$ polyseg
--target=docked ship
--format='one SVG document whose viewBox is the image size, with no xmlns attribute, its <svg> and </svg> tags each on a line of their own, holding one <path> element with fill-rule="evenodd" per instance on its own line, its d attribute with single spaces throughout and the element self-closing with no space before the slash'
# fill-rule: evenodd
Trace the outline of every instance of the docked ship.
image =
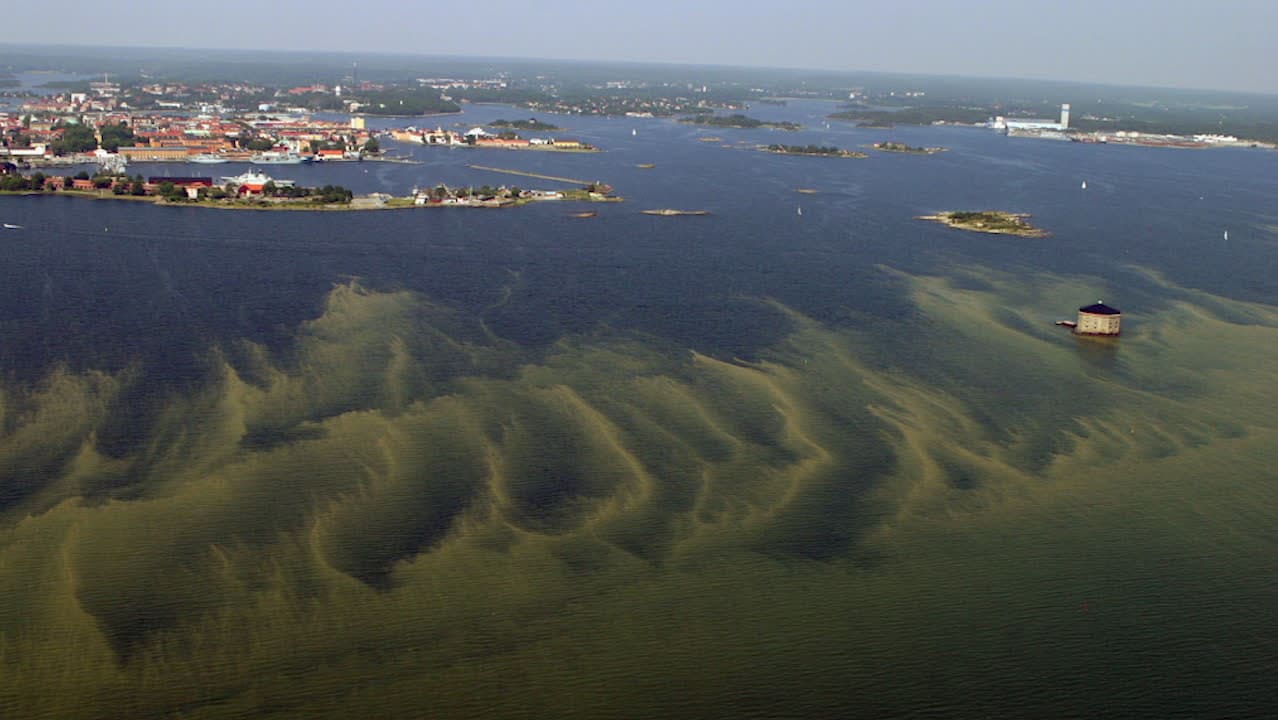
<svg viewBox="0 0 1278 720">
<path fill-rule="evenodd" d="M 190 156 L 187 162 L 201 164 L 222 164 L 230 161 L 221 155 L 209 153 Z"/>
<path fill-rule="evenodd" d="M 311 159 L 292 152 L 266 151 L 254 155 L 250 158 L 250 162 L 257 164 L 283 164 L 288 165 L 301 164 Z"/>
</svg>

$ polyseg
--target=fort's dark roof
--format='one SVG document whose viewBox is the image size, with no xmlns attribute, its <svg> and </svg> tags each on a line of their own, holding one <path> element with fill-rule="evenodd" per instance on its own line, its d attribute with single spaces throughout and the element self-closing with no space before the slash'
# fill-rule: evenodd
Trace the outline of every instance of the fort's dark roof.
<svg viewBox="0 0 1278 720">
<path fill-rule="evenodd" d="M 1118 315 L 1122 313 L 1117 309 L 1100 302 L 1091 305 L 1079 308 L 1079 312 L 1097 315 Z"/>
</svg>

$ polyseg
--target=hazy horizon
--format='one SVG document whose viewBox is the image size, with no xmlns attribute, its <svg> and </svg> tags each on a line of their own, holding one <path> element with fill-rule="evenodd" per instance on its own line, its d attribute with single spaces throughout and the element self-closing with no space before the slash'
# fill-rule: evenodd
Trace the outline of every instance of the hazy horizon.
<svg viewBox="0 0 1278 720">
<path fill-rule="evenodd" d="M 1117 7 L 1094 0 L 1082 0 L 1067 6 L 1044 6 L 1000 0 L 978 0 L 960 5 L 936 0 L 906 0 L 901 3 L 809 3 L 802 12 L 771 6 L 740 11 L 739 6 L 716 0 L 690 8 L 663 0 L 636 6 L 578 6 L 552 2 L 531 6 L 506 0 L 493 0 L 477 12 L 415 7 L 396 0 L 366 0 L 357 14 L 326 0 L 304 3 L 282 0 L 266 11 L 246 0 L 226 0 L 215 15 L 148 0 L 139 0 L 126 17 L 109 7 L 81 7 L 49 27 L 42 7 L 20 5 L 8 11 L 13 43 L 37 45 L 292 51 L 746 67 L 845 72 L 868 72 L 1034 80 L 1278 94 L 1278 79 L 1266 72 L 1275 55 L 1266 32 L 1278 19 L 1278 6 L 1247 0 L 1231 0 L 1209 6 L 1184 0 L 1127 2 Z M 405 21 L 418 14 L 423 22 Z"/>
</svg>

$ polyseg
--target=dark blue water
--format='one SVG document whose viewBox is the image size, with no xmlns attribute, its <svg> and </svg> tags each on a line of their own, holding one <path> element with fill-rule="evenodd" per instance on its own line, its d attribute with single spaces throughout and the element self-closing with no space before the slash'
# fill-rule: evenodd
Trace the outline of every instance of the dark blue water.
<svg viewBox="0 0 1278 720">
<path fill-rule="evenodd" d="M 876 263 L 922 272 L 964 262 L 1101 277 L 1119 293 L 1139 293 L 1143 284 L 1132 267 L 1158 270 L 1177 283 L 1243 299 L 1271 300 L 1278 292 L 1268 199 L 1278 190 L 1272 153 L 1254 150 L 1196 151 L 1127 148 L 1013 139 L 970 128 L 863 130 L 820 120 L 828 105 L 793 101 L 790 107 L 761 106 L 752 112 L 763 118 L 798 120 L 810 128 L 801 132 L 710 130 L 660 120 L 545 117 L 567 128 L 558 135 L 584 139 L 606 150 L 588 155 L 387 146 L 423 164 L 359 163 L 268 167 L 271 174 L 311 185 L 338 183 L 362 192 L 405 194 L 414 186 L 504 183 L 549 188 L 559 184 L 470 169 L 477 164 L 612 183 L 627 203 L 598 206 L 595 220 L 567 219 L 565 205 L 548 203 L 506 212 L 392 212 L 307 215 L 214 212 L 49 198 L 4 201 L 4 220 L 27 228 L 7 235 L 5 303 L 11 314 L 0 335 L 3 352 L 22 356 L 5 366 L 23 371 L 58 359 L 79 362 L 100 353 L 118 363 L 119 343 L 99 343 L 92 333 L 120 339 L 144 355 L 152 342 L 178 354 L 164 327 L 193 342 L 242 336 L 264 339 L 308 316 L 332 283 L 353 275 L 379 287 L 405 287 L 471 310 L 487 306 L 513 271 L 522 274 L 524 291 L 514 315 L 492 318 L 505 336 L 522 343 L 544 342 L 603 323 L 640 328 L 709 350 L 747 354 L 753 344 L 773 339 L 765 327 L 740 327 L 731 308 L 736 297 L 772 297 L 826 321 L 857 312 L 896 313 L 892 292 L 877 280 Z M 941 209 L 986 207 L 1029 213 L 1054 236 L 1041 242 L 976 239 L 911 219 Z M 861 161 L 769 156 L 752 151 L 755 143 L 826 144 L 852 148 L 885 139 L 948 147 L 949 152 L 929 157 L 878 154 Z M 461 118 L 438 118 L 438 123 L 459 126 L 524 114 L 516 108 L 471 106 Z M 637 217 L 641 208 L 709 209 L 708 218 Z M 136 164 L 129 171 L 156 175 L 176 173 L 174 165 Z M 241 166 L 228 164 L 180 169 L 234 175 Z M 820 189 L 816 196 L 794 193 L 799 187 Z M 723 137 L 723 143 L 695 142 L 707 136 Z"/>
</svg>

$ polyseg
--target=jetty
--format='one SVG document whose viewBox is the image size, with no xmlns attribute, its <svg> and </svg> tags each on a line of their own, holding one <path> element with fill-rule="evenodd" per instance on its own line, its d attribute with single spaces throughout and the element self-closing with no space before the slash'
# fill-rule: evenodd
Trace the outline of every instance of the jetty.
<svg viewBox="0 0 1278 720">
<path fill-rule="evenodd" d="M 512 169 L 498 168 L 473 164 L 469 164 L 465 167 L 480 170 L 532 178 L 583 186 L 595 184 L 591 181 L 546 175 Z"/>
</svg>

